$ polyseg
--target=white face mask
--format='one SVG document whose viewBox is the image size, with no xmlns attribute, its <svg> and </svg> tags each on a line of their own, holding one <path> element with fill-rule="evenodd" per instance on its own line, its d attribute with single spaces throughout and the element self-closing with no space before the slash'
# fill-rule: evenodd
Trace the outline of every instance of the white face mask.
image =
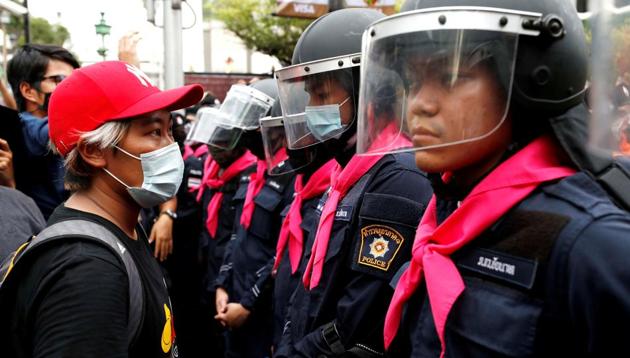
<svg viewBox="0 0 630 358">
<path fill-rule="evenodd" d="M 160 204 L 172 198 L 177 192 L 182 180 L 184 168 L 184 164 L 177 142 L 154 151 L 142 154 L 138 157 L 116 146 L 123 153 L 133 158 L 141 161 L 143 171 L 144 179 L 141 187 L 131 187 L 119 179 L 105 168 L 103 170 L 116 180 L 126 187 L 131 197 L 143 208 L 149 208 Z"/>
</svg>

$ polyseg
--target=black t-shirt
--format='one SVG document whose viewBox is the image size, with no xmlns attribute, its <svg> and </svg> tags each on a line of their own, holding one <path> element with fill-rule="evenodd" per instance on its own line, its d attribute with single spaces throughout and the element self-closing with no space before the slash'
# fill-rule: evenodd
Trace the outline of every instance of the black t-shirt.
<svg viewBox="0 0 630 358">
<path fill-rule="evenodd" d="M 131 239 L 112 223 L 98 216 L 62 206 L 57 207 L 48 224 L 75 218 L 81 218 L 99 223 L 116 235 L 129 251 L 134 259 L 143 283 L 143 317 L 138 336 L 130 348 L 127 333 L 129 281 L 124 265 L 109 248 L 90 241 L 64 240 L 58 241 L 35 254 L 36 258 L 22 274 L 17 288 L 16 301 L 12 302 L 14 309 L 4 309 L 12 316 L 10 338 L 12 349 L 10 356 L 24 357 L 166 357 L 177 356 L 173 326 L 172 309 L 161 271 L 150 251 L 145 234 L 140 231 L 138 240 Z"/>
</svg>

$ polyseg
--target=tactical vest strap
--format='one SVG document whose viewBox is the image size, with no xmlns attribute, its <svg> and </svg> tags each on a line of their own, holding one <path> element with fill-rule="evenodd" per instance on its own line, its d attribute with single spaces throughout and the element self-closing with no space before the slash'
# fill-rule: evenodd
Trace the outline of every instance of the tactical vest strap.
<svg viewBox="0 0 630 358">
<path fill-rule="evenodd" d="M 477 275 L 481 275 L 486 279 L 508 284 L 509 286 L 521 289 L 525 288 L 535 297 L 542 297 L 544 290 L 542 283 L 546 266 L 549 256 L 560 233 L 569 222 L 569 218 L 558 214 L 538 211 L 520 210 L 512 210 L 470 245 L 457 252 L 454 256 L 456 262 L 460 267 L 473 271 Z M 535 264 L 538 268 L 531 272 L 531 284 L 525 285 L 517 284 L 512 280 L 506 279 L 507 275 L 493 274 L 492 270 L 484 267 L 477 267 L 477 260 L 470 262 L 470 257 L 478 254 L 480 250 L 490 250 L 530 261 Z M 522 271 L 517 266 L 515 270 Z"/>
<path fill-rule="evenodd" d="M 600 174 L 596 178 L 598 183 L 603 187 L 616 204 L 625 210 L 630 212 L 630 191 L 627 190 L 630 183 L 630 174 L 626 168 L 625 168 L 616 161 L 615 161 Z"/>
<path fill-rule="evenodd" d="M 333 354 L 338 356 L 343 354 L 347 351 L 341 342 L 341 339 L 334 323 L 335 322 L 331 322 L 322 327 L 321 331 L 325 342 L 326 342 Z"/>
</svg>

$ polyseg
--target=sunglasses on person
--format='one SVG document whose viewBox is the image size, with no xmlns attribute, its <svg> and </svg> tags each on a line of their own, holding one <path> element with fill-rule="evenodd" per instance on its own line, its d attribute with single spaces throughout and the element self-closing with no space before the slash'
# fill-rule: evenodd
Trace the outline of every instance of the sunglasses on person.
<svg viewBox="0 0 630 358">
<path fill-rule="evenodd" d="M 67 78 L 68 76 L 60 74 L 57 75 L 45 76 L 41 78 L 41 81 L 51 80 L 57 85 Z"/>
</svg>

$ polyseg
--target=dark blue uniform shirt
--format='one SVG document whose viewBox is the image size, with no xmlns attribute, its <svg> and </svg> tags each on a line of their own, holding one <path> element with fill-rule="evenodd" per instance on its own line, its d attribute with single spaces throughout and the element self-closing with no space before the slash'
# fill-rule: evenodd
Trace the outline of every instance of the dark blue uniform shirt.
<svg viewBox="0 0 630 358">
<path fill-rule="evenodd" d="M 273 297 L 274 317 L 274 346 L 277 346 L 281 337 L 284 327 L 285 319 L 290 302 L 290 298 L 295 289 L 302 281 L 303 271 L 299 269 L 304 265 L 300 265 L 293 275 L 290 263 L 288 245 L 282 259 L 278 267 L 274 282 L 274 293 Z M 308 200 L 303 201 L 301 210 L 302 220 L 301 226 L 304 240 L 306 240 L 308 233 L 307 228 L 316 226 L 319 220 L 320 213 L 316 209 L 321 199 L 321 195 Z M 283 222 L 290 208 L 289 204 L 282 213 Z M 303 246 L 303 252 L 307 248 Z"/>
<path fill-rule="evenodd" d="M 282 339 L 277 350 L 277 357 L 309 357 L 341 355 L 348 351 L 363 354 L 382 354 L 384 349 L 382 335 L 384 319 L 388 303 L 394 293 L 388 282 L 403 263 L 409 260 L 416 227 L 433 192 L 428 179 L 416 168 L 413 154 L 406 153 L 385 156 L 354 185 L 338 205 L 322 275 L 319 285 L 310 291 L 300 284 L 296 288 L 292 298 Z M 311 227 L 305 228 L 309 233 L 301 266 L 303 272 L 311 250 L 318 224 L 316 219 Z"/>
<path fill-rule="evenodd" d="M 466 285 L 466 289 L 454 304 L 445 326 L 446 357 L 543 356 L 560 356 L 573 357 L 591 354 L 604 356 L 629 356 L 630 348 L 626 341 L 630 335 L 630 268 L 627 261 L 630 256 L 630 215 L 613 205 L 605 192 L 589 175 L 580 172 L 561 181 L 540 187 L 514 208 L 483 234 L 452 256 Z M 438 357 L 441 349 L 426 294 L 426 286 L 422 286 L 406 305 L 399 333 L 391 349 L 392 356 L 407 357 Z M 443 218 L 452 213 L 453 205 L 437 205 L 449 211 L 438 216 Z"/>
<path fill-rule="evenodd" d="M 272 346 L 273 326 L 272 297 L 273 292 L 271 275 L 281 223 L 281 211 L 293 201 L 294 177 L 292 173 L 281 176 L 272 176 L 266 177 L 264 186 L 254 199 L 255 207 L 249 228 L 245 229 L 240 223 L 240 219 L 249 182 L 249 176 L 243 176 L 241 183 L 233 198 L 236 206 L 233 238 L 227 246 L 217 285 L 227 289 L 229 296 L 229 302 L 239 303 L 251 312 L 243 326 L 228 332 L 226 344 L 226 357 L 266 357 Z"/>
<path fill-rule="evenodd" d="M 202 207 L 203 213 L 202 222 L 203 228 L 201 236 L 200 245 L 202 251 L 203 257 L 207 258 L 207 268 L 205 280 L 205 291 L 214 306 L 214 298 L 215 284 L 221 268 L 225 254 L 226 247 L 232 238 L 236 212 L 236 204 L 233 200 L 240 182 L 249 183 L 249 175 L 257 169 L 255 165 L 247 168 L 227 182 L 221 188 L 215 189 L 206 188 L 202 197 Z M 221 205 L 218 214 L 218 224 L 216 233 L 214 237 L 211 236 L 206 227 L 206 223 L 208 215 L 207 208 L 212 198 L 218 189 L 223 195 Z"/>
</svg>

